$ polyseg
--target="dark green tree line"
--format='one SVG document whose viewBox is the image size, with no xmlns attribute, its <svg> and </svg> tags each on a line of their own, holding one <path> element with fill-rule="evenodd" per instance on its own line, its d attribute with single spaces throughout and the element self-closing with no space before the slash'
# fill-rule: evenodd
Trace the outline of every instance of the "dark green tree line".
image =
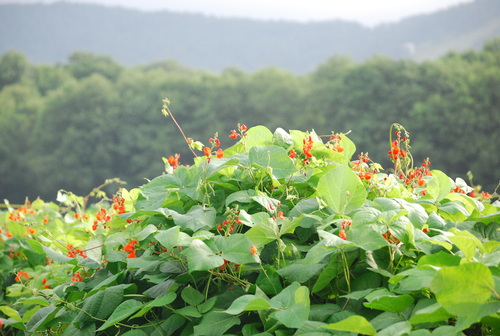
<svg viewBox="0 0 500 336">
<path fill-rule="evenodd" d="M 493 40 L 478 52 L 451 53 L 439 60 L 430 62 L 396 61 L 383 57 L 374 57 L 363 63 L 355 63 L 346 57 L 334 56 L 308 75 L 300 76 L 270 66 L 250 74 L 236 68 L 228 68 L 219 74 L 186 68 L 174 61 L 163 61 L 133 68 L 124 67 L 108 57 L 79 52 L 73 54 L 64 65 L 33 65 L 19 52 L 10 52 L 0 56 L 0 197 L 21 203 L 25 196 L 53 198 L 58 189 L 68 189 L 83 195 L 107 178 L 118 177 L 135 186 L 159 174 L 164 169 L 161 157 L 180 153 L 183 165 L 192 163 L 192 155 L 172 121 L 163 117 L 160 112 L 163 97 L 171 99 L 170 108 L 188 136 L 205 143 L 217 131 L 224 145 L 231 142 L 227 135 L 239 122 L 252 126 L 261 124 L 270 128 L 313 129 L 319 134 L 331 131 L 348 132 L 358 147 L 358 152 L 369 152 L 375 161 L 389 164 L 385 157 L 389 147 L 389 126 L 395 122 L 403 124 L 412 134 L 413 155 L 418 162 L 429 155 L 434 167 L 465 178 L 468 171 L 472 171 L 475 183 L 482 184 L 487 191 L 493 191 L 498 181 L 500 130 L 500 40 Z"/>
</svg>

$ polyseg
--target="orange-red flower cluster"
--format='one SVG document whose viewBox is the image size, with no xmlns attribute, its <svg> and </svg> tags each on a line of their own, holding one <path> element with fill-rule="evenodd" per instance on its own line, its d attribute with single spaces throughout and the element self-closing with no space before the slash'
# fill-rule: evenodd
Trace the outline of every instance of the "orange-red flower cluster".
<svg viewBox="0 0 500 336">
<path fill-rule="evenodd" d="M 233 218 L 229 217 L 228 219 L 224 220 L 221 224 L 217 225 L 217 230 L 220 231 L 226 231 L 227 228 L 229 228 L 228 232 L 231 233 L 233 233 L 236 226 L 236 224 L 241 225 L 244 223 L 242 222 L 241 222 L 238 215 L 237 215 Z"/>
<path fill-rule="evenodd" d="M 403 158 L 406 156 L 406 152 L 405 150 L 400 148 L 400 143 L 398 140 L 394 140 L 391 144 L 391 150 L 387 152 L 392 161 L 396 161 L 401 158 Z"/>
<path fill-rule="evenodd" d="M 26 204 L 21 206 L 17 209 L 12 211 L 8 216 L 9 220 L 16 222 L 21 222 L 25 220 L 25 215 L 33 215 L 37 212 L 33 209 L 28 209 L 32 202 L 28 201 L 27 200 Z"/>
<path fill-rule="evenodd" d="M 15 278 L 15 281 L 21 281 L 23 277 L 24 278 L 27 280 L 31 279 L 30 278 L 29 274 L 27 272 L 19 271 L 18 271 Z"/>
<path fill-rule="evenodd" d="M 68 253 L 68 257 L 73 258 L 75 258 L 77 254 L 85 258 L 87 257 L 86 253 L 83 250 L 77 249 L 76 250 L 72 244 L 67 244 Z"/>
<path fill-rule="evenodd" d="M 96 219 L 93 224 L 92 229 L 95 231 L 97 228 L 99 224 L 103 224 L 104 227 L 106 227 L 105 224 L 109 221 L 110 221 L 112 217 L 108 214 L 106 209 L 102 208 L 96 215 Z"/>
<path fill-rule="evenodd" d="M 167 162 L 171 165 L 173 169 L 176 169 L 179 165 L 179 159 L 181 155 L 176 153 L 175 156 L 169 156 Z"/>
<path fill-rule="evenodd" d="M 340 142 L 342 139 L 341 135 L 339 134 L 333 134 L 330 138 L 327 145 L 333 150 L 340 153 L 344 151 L 344 147 L 340 144 Z"/>
<path fill-rule="evenodd" d="M 129 243 L 122 248 L 123 251 L 128 253 L 127 259 L 128 258 L 136 258 L 136 251 L 135 249 L 138 244 L 138 242 L 136 239 L 132 239 Z"/>
<path fill-rule="evenodd" d="M 247 128 L 248 127 L 244 124 L 240 125 L 239 123 L 238 126 L 239 134 L 236 130 L 232 130 L 230 135 L 228 136 L 232 139 L 235 139 L 239 137 L 237 136 L 246 136 L 246 134 L 243 134 L 246 132 Z"/>
<path fill-rule="evenodd" d="M 125 206 L 124 204 L 125 200 L 124 198 L 119 196 L 116 196 L 112 198 L 113 204 L 112 206 L 115 211 L 119 214 L 121 214 L 125 213 Z"/>
<path fill-rule="evenodd" d="M 75 272 L 73 275 L 73 277 L 71 279 L 72 282 L 79 282 L 83 281 L 83 277 L 81 276 L 80 272 Z"/>
</svg>

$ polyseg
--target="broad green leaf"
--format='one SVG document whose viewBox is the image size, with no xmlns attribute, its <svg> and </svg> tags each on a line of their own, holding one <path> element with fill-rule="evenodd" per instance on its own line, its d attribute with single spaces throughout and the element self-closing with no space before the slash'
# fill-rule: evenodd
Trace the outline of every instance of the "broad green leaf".
<svg viewBox="0 0 500 336">
<path fill-rule="evenodd" d="M 49 306 L 38 309 L 37 311 L 26 324 L 27 331 L 31 333 L 36 333 L 34 331 L 43 330 L 39 328 L 44 326 L 45 323 L 51 322 L 55 315 L 59 309 L 54 306 Z"/>
<path fill-rule="evenodd" d="M 187 257 L 189 272 L 199 271 L 206 271 L 224 264 L 224 259 L 218 255 L 217 255 L 202 241 L 198 239 L 194 239 L 191 244 L 188 248 L 181 252 L 183 255 Z"/>
<path fill-rule="evenodd" d="M 307 287 L 301 286 L 298 282 L 294 282 L 269 301 L 271 307 L 277 310 L 270 315 L 289 328 L 298 328 L 309 318 L 310 304 L 309 291 Z"/>
<path fill-rule="evenodd" d="M 447 196 L 451 192 L 452 186 L 452 182 L 450 178 L 446 174 L 441 171 L 437 170 L 431 170 L 432 178 L 427 182 L 426 189 L 427 193 L 435 202 L 439 202 Z"/>
<path fill-rule="evenodd" d="M 430 287 L 436 296 L 437 301 L 450 313 L 456 315 L 462 315 L 473 314 L 481 310 L 481 306 L 485 304 L 490 298 L 494 290 L 495 284 L 491 271 L 483 264 L 475 262 L 473 263 L 466 263 L 458 266 L 444 267 L 439 270 L 437 275 L 432 282 Z"/>
<path fill-rule="evenodd" d="M 115 309 L 122 302 L 124 293 L 124 288 L 129 285 L 118 285 L 116 286 L 109 287 L 104 290 L 99 291 L 85 300 L 82 309 L 76 317 L 74 322 L 92 321 L 91 315 L 101 319 L 106 319 Z"/>
<path fill-rule="evenodd" d="M 252 295 L 244 295 L 234 300 L 229 308 L 223 312 L 233 315 L 237 315 L 244 311 L 266 310 L 266 309 L 270 308 L 269 302 L 263 298 Z"/>
<path fill-rule="evenodd" d="M 263 268 L 258 277 L 256 281 L 256 285 L 267 295 L 276 295 L 282 291 L 283 289 L 281 282 L 281 278 L 275 269 L 271 265 L 267 264 L 262 265 Z"/>
<path fill-rule="evenodd" d="M 258 125 L 260 126 L 251 127 L 246 133 L 247 135 L 244 140 L 246 145 L 246 149 L 250 149 L 255 146 L 268 146 L 272 145 L 273 135 L 270 130 L 266 127 Z"/>
<path fill-rule="evenodd" d="M 324 327 L 325 328 L 332 330 L 345 331 L 352 332 L 364 335 L 376 335 L 377 332 L 373 326 L 362 316 L 357 315 L 353 315 L 339 322 L 330 324 Z"/>
<path fill-rule="evenodd" d="M 234 234 L 229 236 L 223 240 L 222 251 L 221 257 L 227 260 L 236 264 L 258 263 L 260 260 L 257 254 L 252 254 L 251 247 L 254 245 L 250 239 L 246 236 L 242 234 Z"/>
<path fill-rule="evenodd" d="M 268 243 L 273 241 L 279 238 L 279 230 L 275 221 L 269 218 L 265 221 L 261 221 L 248 230 L 245 234 L 252 242 L 257 248 L 261 248 Z"/>
<path fill-rule="evenodd" d="M 431 323 L 435 322 L 446 321 L 453 316 L 446 311 L 442 306 L 433 299 L 421 299 L 416 305 L 413 311 L 410 319 L 410 323 L 414 324 L 425 323 Z"/>
<path fill-rule="evenodd" d="M 203 162 L 198 168 L 200 176 L 202 176 L 206 179 L 208 179 L 214 175 L 217 172 L 228 167 L 238 164 L 239 160 L 233 157 L 231 158 L 222 158 L 220 159 L 216 158 L 212 158 L 208 164 L 205 159 Z"/>
<path fill-rule="evenodd" d="M 216 213 L 215 209 L 212 207 L 204 207 L 199 205 L 195 205 L 189 209 L 189 211 L 185 214 L 181 214 L 175 211 L 163 208 L 159 210 L 166 214 L 166 216 L 171 215 L 176 225 L 178 225 L 183 229 L 189 229 L 195 232 L 201 229 L 205 229 L 209 230 L 214 226 Z"/>
<path fill-rule="evenodd" d="M 43 248 L 44 251 L 48 258 L 55 261 L 59 263 L 65 263 L 70 261 L 73 260 L 73 259 L 59 253 L 44 245 Z"/>
<path fill-rule="evenodd" d="M 21 302 L 24 304 L 28 304 L 39 305 L 45 307 L 45 306 L 49 306 L 50 304 L 44 297 L 40 296 L 36 296 L 28 298 L 27 298 Z"/>
<path fill-rule="evenodd" d="M 300 283 L 304 283 L 310 279 L 322 269 L 327 265 L 325 264 L 307 264 L 295 262 L 290 265 L 280 269 L 276 272 L 288 281 L 290 282 L 294 282 L 296 281 Z"/>
<path fill-rule="evenodd" d="M 401 321 L 383 329 L 383 330 L 378 331 L 377 335 L 384 336 L 406 336 L 411 332 L 412 328 L 411 324 L 407 321 Z"/>
<path fill-rule="evenodd" d="M 139 241 L 141 241 L 147 238 L 152 234 L 158 231 L 157 227 L 154 225 L 150 224 L 148 225 L 138 233 L 134 235 L 134 239 L 135 238 Z"/>
<path fill-rule="evenodd" d="M 237 317 L 227 314 L 221 311 L 212 311 L 204 315 L 199 325 L 194 327 L 194 335 L 212 336 L 216 336 L 225 335 L 225 332 L 235 325 L 239 325 L 241 322 Z"/>
<path fill-rule="evenodd" d="M 473 257 L 477 249 L 483 253 L 485 252 L 481 242 L 473 235 L 467 231 L 460 231 L 456 228 L 452 228 L 449 232 L 453 233 L 454 235 L 447 238 L 453 243 L 463 252 L 465 257 L 469 260 Z"/>
<path fill-rule="evenodd" d="M 349 167 L 346 162 L 324 174 L 320 179 L 317 188 L 318 196 L 322 198 L 335 212 L 341 214 L 348 213 L 362 206 L 366 200 L 367 192 L 363 184 L 358 177 Z"/>
<path fill-rule="evenodd" d="M 95 323 L 87 323 L 82 326 L 83 325 L 79 325 L 79 327 L 76 327 L 75 324 L 70 324 L 68 328 L 64 332 L 63 336 L 95 336 L 96 334 L 96 328 Z"/>
<path fill-rule="evenodd" d="M 22 321 L 22 319 L 18 311 L 8 306 L 0 306 L 0 311 L 10 318 L 16 321 Z"/>
<path fill-rule="evenodd" d="M 159 233 L 155 235 L 155 239 L 164 247 L 169 251 L 172 251 L 173 248 L 177 246 L 185 246 L 190 245 L 192 240 L 190 236 L 185 233 L 180 231 L 180 226 L 175 226 L 166 230 L 161 230 Z"/>
<path fill-rule="evenodd" d="M 273 135 L 273 144 L 281 147 L 287 150 L 293 147 L 294 142 L 292 136 L 285 131 L 284 129 L 279 127 L 275 131 Z"/>
<path fill-rule="evenodd" d="M 42 244 L 38 241 L 33 239 L 27 239 L 27 242 L 29 245 L 36 253 L 41 254 L 45 254 Z"/>
<path fill-rule="evenodd" d="M 165 294 L 156 298 L 152 301 L 148 302 L 143 308 L 133 316 L 131 318 L 141 317 L 154 307 L 160 307 L 165 306 L 169 304 L 174 301 L 177 296 L 174 292 L 169 292 Z"/>
<path fill-rule="evenodd" d="M 181 296 L 184 301 L 190 305 L 195 306 L 196 306 L 202 303 L 204 299 L 204 295 L 202 294 L 197 290 L 190 286 L 187 287 L 182 290 L 181 295 Z"/>
<path fill-rule="evenodd" d="M 149 336 L 144 331 L 137 329 L 133 329 L 131 330 L 130 330 L 121 335 L 122 336 Z"/>
<path fill-rule="evenodd" d="M 284 148 L 277 146 L 271 146 L 267 147 L 255 146 L 250 149 L 249 154 L 249 159 L 251 164 L 257 164 L 267 170 L 270 168 L 273 176 L 277 179 L 281 179 L 291 175 L 297 171 L 295 165 L 288 155 L 288 152 Z"/>
<path fill-rule="evenodd" d="M 92 237 L 88 243 L 85 248 L 87 256 L 87 257 L 100 263 L 102 258 L 102 248 L 104 241 L 104 236 L 102 235 L 97 235 L 93 237 Z"/>
<path fill-rule="evenodd" d="M 104 330 L 117 323 L 122 321 L 127 318 L 141 308 L 144 304 L 139 301 L 131 299 L 122 302 L 113 312 L 106 320 L 106 321 L 97 331 Z"/>
<path fill-rule="evenodd" d="M 453 222 L 458 223 L 465 221 L 470 215 L 463 203 L 456 201 L 450 201 L 440 206 L 438 210 L 440 215 L 445 219 Z"/>
<path fill-rule="evenodd" d="M 435 267 L 452 266 L 459 266 L 461 258 L 458 256 L 447 253 L 443 251 L 438 251 L 440 252 L 430 255 L 424 255 L 419 259 L 417 264 L 419 268 Z"/>
<path fill-rule="evenodd" d="M 252 197 L 256 195 L 257 194 L 255 190 L 251 189 L 249 190 L 243 190 L 237 191 L 231 194 L 226 198 L 225 205 L 228 206 L 232 203 L 234 202 L 245 203 L 249 203 L 252 201 Z"/>
<path fill-rule="evenodd" d="M 364 303 L 365 306 L 372 309 L 376 309 L 390 312 L 395 313 L 400 313 L 407 309 L 411 305 L 413 304 L 414 300 L 411 295 L 396 295 L 390 292 L 386 288 L 378 290 L 372 292 L 365 297 L 368 303 Z"/>
</svg>

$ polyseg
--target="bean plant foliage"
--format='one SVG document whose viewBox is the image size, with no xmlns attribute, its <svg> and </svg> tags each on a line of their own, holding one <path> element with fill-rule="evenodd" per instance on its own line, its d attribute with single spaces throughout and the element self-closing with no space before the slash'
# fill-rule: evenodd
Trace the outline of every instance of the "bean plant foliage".
<svg viewBox="0 0 500 336">
<path fill-rule="evenodd" d="M 431 170 L 429 159 L 415 166 L 411 155 L 409 134 L 401 125 L 393 124 L 390 130 L 387 152 L 395 166 L 385 171 L 365 153 L 359 153 L 347 134 L 333 133 L 326 135 L 278 128 L 274 132 L 262 126 L 248 128 L 243 124 L 221 139 L 216 135 L 205 144 L 185 137 L 196 157 L 190 165 L 184 165 L 179 154 L 164 158 L 166 172 L 135 189 L 119 188 L 115 195 L 107 197 L 100 186 L 84 197 L 60 190 L 56 203 L 37 199 L 18 206 L 6 204 L 0 220 L 0 275 L 3 285 L 0 301 L 0 330 L 5 335 L 122 335 L 126 336 L 195 335 L 302 335 L 317 336 L 340 335 L 487 335 L 500 333 L 500 205 L 496 192 L 491 195 L 459 178 L 454 180 L 441 171 Z M 224 150 L 219 146 L 226 141 L 237 142 Z M 164 113 L 175 121 L 165 100 Z"/>
</svg>

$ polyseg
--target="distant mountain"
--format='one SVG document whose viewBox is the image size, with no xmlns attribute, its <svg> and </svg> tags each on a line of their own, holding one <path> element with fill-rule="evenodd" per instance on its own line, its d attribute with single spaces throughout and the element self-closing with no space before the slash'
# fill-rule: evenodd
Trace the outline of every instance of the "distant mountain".
<svg viewBox="0 0 500 336">
<path fill-rule="evenodd" d="M 64 62 L 70 54 L 76 50 L 108 55 L 126 65 L 136 65 L 164 59 L 174 59 L 187 66 L 218 71 L 228 67 L 237 67 L 250 72 L 266 66 L 275 66 L 298 73 L 305 73 L 312 70 L 319 64 L 335 54 L 346 55 L 359 62 L 377 54 L 397 59 L 406 58 L 421 60 L 436 58 L 452 50 L 461 51 L 473 48 L 481 48 L 484 42 L 500 35 L 500 0 L 478 0 L 474 2 L 460 5 L 431 14 L 414 16 L 397 22 L 369 28 L 356 23 L 336 20 L 316 23 L 300 23 L 280 21 L 260 21 L 245 19 L 216 18 L 195 14 L 182 14 L 165 11 L 151 12 L 82 4 L 58 3 L 47 5 L 0 5 L 0 54 L 12 49 L 24 52 L 31 61 L 46 63 Z"/>
</svg>

